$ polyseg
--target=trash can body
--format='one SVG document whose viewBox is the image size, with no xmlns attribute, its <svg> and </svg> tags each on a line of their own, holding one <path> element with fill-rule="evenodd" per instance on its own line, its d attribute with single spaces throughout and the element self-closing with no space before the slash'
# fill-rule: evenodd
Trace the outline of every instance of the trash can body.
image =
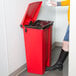
<svg viewBox="0 0 76 76">
<path fill-rule="evenodd" d="M 51 21 L 37 20 L 36 22 L 36 19 L 38 15 L 42 2 L 35 2 L 31 4 L 28 6 L 28 8 L 26 14 L 25 14 L 23 19 L 21 23 L 21 28 L 22 26 L 24 34 L 25 48 L 26 55 L 27 67 L 27 71 L 30 73 L 39 74 L 43 75 L 41 74 L 44 74 L 46 66 L 49 67 L 50 65 L 51 59 L 51 55 L 52 41 L 52 28 L 53 22 Z M 33 12 L 33 14 L 32 14 L 29 12 Z"/>
<path fill-rule="evenodd" d="M 30 27 L 26 26 L 28 27 L 25 26 L 24 31 L 24 35 L 25 43 L 26 53 L 27 67 L 27 71 L 31 73 L 40 74 L 44 74 L 45 70 L 45 67 L 48 66 L 49 68 L 51 59 L 51 54 L 52 40 L 51 41 L 52 37 L 51 39 L 52 35 L 52 27 L 50 23 L 50 26 L 44 29 L 38 29 L 35 27 L 36 28 Z M 40 21 L 45 23 L 47 21 Z M 35 24 L 34 26 L 36 26 Z M 26 30 L 28 31 L 25 31 Z"/>
</svg>

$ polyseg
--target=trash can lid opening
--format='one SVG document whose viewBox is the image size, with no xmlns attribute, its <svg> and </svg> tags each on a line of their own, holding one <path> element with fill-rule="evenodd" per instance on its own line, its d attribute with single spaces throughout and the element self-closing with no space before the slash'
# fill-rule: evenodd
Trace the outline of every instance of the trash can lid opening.
<svg viewBox="0 0 76 76">
<path fill-rule="evenodd" d="M 46 21 L 42 20 L 38 20 L 31 25 L 25 25 L 25 27 L 30 28 L 39 29 L 43 29 L 48 28 L 48 27 L 53 25 L 53 21 Z"/>
</svg>

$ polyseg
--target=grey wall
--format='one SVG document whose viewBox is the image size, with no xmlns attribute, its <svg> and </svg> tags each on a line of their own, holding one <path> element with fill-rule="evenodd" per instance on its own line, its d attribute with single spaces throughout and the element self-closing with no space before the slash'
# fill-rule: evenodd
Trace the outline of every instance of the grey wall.
<svg viewBox="0 0 76 76">
<path fill-rule="evenodd" d="M 64 38 L 68 24 L 68 18 L 67 14 L 68 10 L 68 6 L 59 6 L 57 7 L 56 8 L 56 20 L 55 33 L 55 41 L 58 42 L 62 42 Z"/>
<path fill-rule="evenodd" d="M 68 24 L 68 15 L 67 14 L 68 10 L 68 6 L 57 6 L 56 9 L 56 20 L 55 33 L 55 41 L 58 42 L 62 42 L 64 38 Z M 56 1 L 60 1 L 62 0 L 58 0 Z"/>
<path fill-rule="evenodd" d="M 5 10 L 6 24 L 7 42 L 8 56 L 8 74 L 9 74 L 13 72 L 23 65 L 24 64 L 26 63 L 25 51 L 24 42 L 23 30 L 20 28 L 20 24 L 23 16 L 25 12 L 28 2 L 29 1 L 23 0 L 5 0 L 4 4 L 5 3 L 4 7 L 5 5 L 5 9 L 3 10 Z"/>
<path fill-rule="evenodd" d="M 7 51 L 7 47 L 6 34 L 6 28 L 5 24 L 6 26 L 5 17 L 5 12 L 4 7 L 5 9 L 4 4 L 4 0 L 0 0 L 0 11 L 1 9 L 0 14 L 0 76 L 8 76 L 8 60 Z"/>
<path fill-rule="evenodd" d="M 71 23 L 70 21 L 70 46 L 69 50 L 70 48 L 69 55 L 69 76 L 76 76 L 76 33 L 75 35 L 76 31 L 76 25 L 75 27 L 76 23 L 76 12 L 75 8 L 76 10 L 76 5 L 75 1 L 71 1 L 71 6 L 70 19 Z"/>
<path fill-rule="evenodd" d="M 53 29 L 52 33 L 53 31 L 52 36 L 52 43 L 56 42 L 55 41 L 55 30 L 56 20 L 55 22 L 56 15 L 56 11 L 55 7 L 51 7 L 44 4 L 43 4 L 40 11 L 38 18 L 38 19 L 43 20 L 54 21 Z"/>
</svg>

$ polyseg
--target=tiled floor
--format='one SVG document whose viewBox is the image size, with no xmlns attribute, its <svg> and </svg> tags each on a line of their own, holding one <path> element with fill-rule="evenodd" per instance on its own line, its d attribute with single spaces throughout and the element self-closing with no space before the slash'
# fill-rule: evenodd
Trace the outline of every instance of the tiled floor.
<svg viewBox="0 0 76 76">
<path fill-rule="evenodd" d="M 68 76 L 68 59 L 66 59 L 66 62 L 65 60 L 63 71 L 57 71 L 59 70 L 55 71 L 48 71 L 44 73 L 46 74 L 42 75 L 38 75 L 29 73 L 27 73 L 27 71 L 22 72 L 19 76 Z M 55 47 L 57 48 L 53 49 L 52 54 L 52 65 L 56 62 L 60 53 L 61 49 L 61 47 Z"/>
</svg>

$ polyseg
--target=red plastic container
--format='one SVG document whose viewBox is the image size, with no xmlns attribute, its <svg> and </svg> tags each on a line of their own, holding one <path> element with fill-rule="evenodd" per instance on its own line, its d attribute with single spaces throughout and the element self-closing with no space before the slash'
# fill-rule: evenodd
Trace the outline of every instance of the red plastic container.
<svg viewBox="0 0 76 76">
<path fill-rule="evenodd" d="M 51 59 L 51 55 L 52 41 L 52 27 L 53 23 L 52 21 L 48 21 L 38 20 L 36 22 L 36 19 L 38 15 L 39 11 L 41 7 L 42 2 L 35 2 L 30 4 L 29 4 L 26 14 L 24 16 L 23 20 L 21 24 L 22 29 L 23 27 L 24 37 L 25 45 L 26 51 L 25 49 L 26 53 L 27 66 L 27 70 L 29 73 L 40 74 L 44 74 L 46 66 L 49 67 L 50 65 Z"/>
</svg>

